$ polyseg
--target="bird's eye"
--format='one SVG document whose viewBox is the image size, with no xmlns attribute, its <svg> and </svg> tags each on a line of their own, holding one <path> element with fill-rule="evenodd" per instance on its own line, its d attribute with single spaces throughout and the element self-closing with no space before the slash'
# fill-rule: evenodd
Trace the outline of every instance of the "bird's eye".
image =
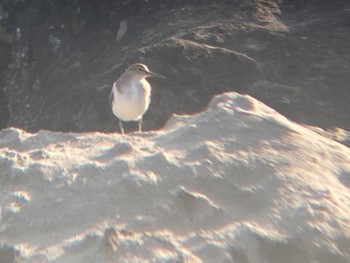
<svg viewBox="0 0 350 263">
<path fill-rule="evenodd" d="M 144 70 L 144 69 L 140 67 L 141 68 L 137 68 L 138 71 L 143 72 Z"/>
</svg>

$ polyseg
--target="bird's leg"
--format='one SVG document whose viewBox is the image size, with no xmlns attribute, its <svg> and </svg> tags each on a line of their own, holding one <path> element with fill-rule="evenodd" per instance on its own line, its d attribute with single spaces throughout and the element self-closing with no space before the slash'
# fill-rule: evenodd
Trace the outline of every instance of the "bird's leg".
<svg viewBox="0 0 350 263">
<path fill-rule="evenodd" d="M 121 134 L 124 134 L 124 130 L 122 120 L 119 119 L 119 126 Z"/>
<path fill-rule="evenodd" d="M 138 131 L 141 132 L 142 130 L 142 119 L 141 117 L 138 121 Z"/>
</svg>

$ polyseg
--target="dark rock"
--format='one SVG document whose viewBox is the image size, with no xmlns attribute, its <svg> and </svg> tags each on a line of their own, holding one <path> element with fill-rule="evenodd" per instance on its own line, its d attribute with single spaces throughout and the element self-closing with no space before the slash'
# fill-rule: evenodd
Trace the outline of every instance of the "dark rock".
<svg viewBox="0 0 350 263">
<path fill-rule="evenodd" d="M 296 121 L 327 128 L 334 126 L 350 130 L 350 120 L 348 116 L 350 91 L 346 86 L 350 79 L 350 37 L 348 33 L 350 22 L 350 2 L 346 0 L 293 2 L 245 0 L 239 1 L 109 1 L 42 1 L 5 1 L 4 10 L 8 15 L 6 30 L 12 34 L 12 59 L 4 81 L 7 100 L 3 100 L 0 105 L 9 104 L 9 126 L 17 126 L 32 131 L 43 129 L 66 131 L 117 131 L 117 121 L 108 108 L 108 97 L 112 84 L 131 62 L 142 61 L 153 70 L 167 76 L 166 80 L 151 79 L 153 89 L 151 106 L 145 117 L 144 126 L 146 130 L 161 128 L 172 113 L 190 114 L 203 110 L 213 95 L 231 90 L 251 94 Z"/>
<path fill-rule="evenodd" d="M 8 100 L 3 90 L 3 88 L 5 85 L 5 71 L 7 67 L 11 60 L 11 47 L 8 43 L 0 41 L 0 130 L 6 127 L 7 127 L 10 117 L 8 107 Z"/>
<path fill-rule="evenodd" d="M 12 263 L 17 262 L 17 260 L 19 257 L 19 251 L 18 251 L 13 247 L 9 245 L 6 244 L 2 245 L 4 244 L 0 245 L 0 258 L 2 263 Z"/>
<path fill-rule="evenodd" d="M 311 125 L 324 126 L 331 124 L 332 117 L 334 113 L 328 108 L 327 101 L 323 101 L 318 98 L 311 96 L 300 87 L 290 86 L 268 82 L 269 81 L 260 81 L 262 82 L 257 82 L 249 89 L 248 93 L 254 97 L 275 109 L 279 109 L 279 112 L 290 119 L 302 123 L 307 123 Z"/>
</svg>

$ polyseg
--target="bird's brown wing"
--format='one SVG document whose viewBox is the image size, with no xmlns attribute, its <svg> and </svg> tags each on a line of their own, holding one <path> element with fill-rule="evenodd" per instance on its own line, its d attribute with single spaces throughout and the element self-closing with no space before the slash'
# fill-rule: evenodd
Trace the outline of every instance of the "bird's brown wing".
<svg viewBox="0 0 350 263">
<path fill-rule="evenodd" d="M 113 107 L 114 99 L 114 95 L 113 90 L 112 90 L 109 97 L 109 103 L 111 110 Z"/>
</svg>

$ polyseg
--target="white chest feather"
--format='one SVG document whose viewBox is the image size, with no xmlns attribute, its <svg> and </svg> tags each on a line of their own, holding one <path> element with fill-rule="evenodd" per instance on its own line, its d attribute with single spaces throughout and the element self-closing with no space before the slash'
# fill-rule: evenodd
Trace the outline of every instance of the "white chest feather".
<svg viewBox="0 0 350 263">
<path fill-rule="evenodd" d="M 150 97 L 151 89 L 149 84 L 144 78 L 143 80 L 133 83 L 127 87 L 122 87 L 118 89 L 115 82 L 112 90 L 114 97 L 114 102 L 112 108 L 112 110 L 115 116 L 124 121 L 134 121 L 139 120 L 142 116 L 147 110 L 150 102 Z"/>
</svg>

